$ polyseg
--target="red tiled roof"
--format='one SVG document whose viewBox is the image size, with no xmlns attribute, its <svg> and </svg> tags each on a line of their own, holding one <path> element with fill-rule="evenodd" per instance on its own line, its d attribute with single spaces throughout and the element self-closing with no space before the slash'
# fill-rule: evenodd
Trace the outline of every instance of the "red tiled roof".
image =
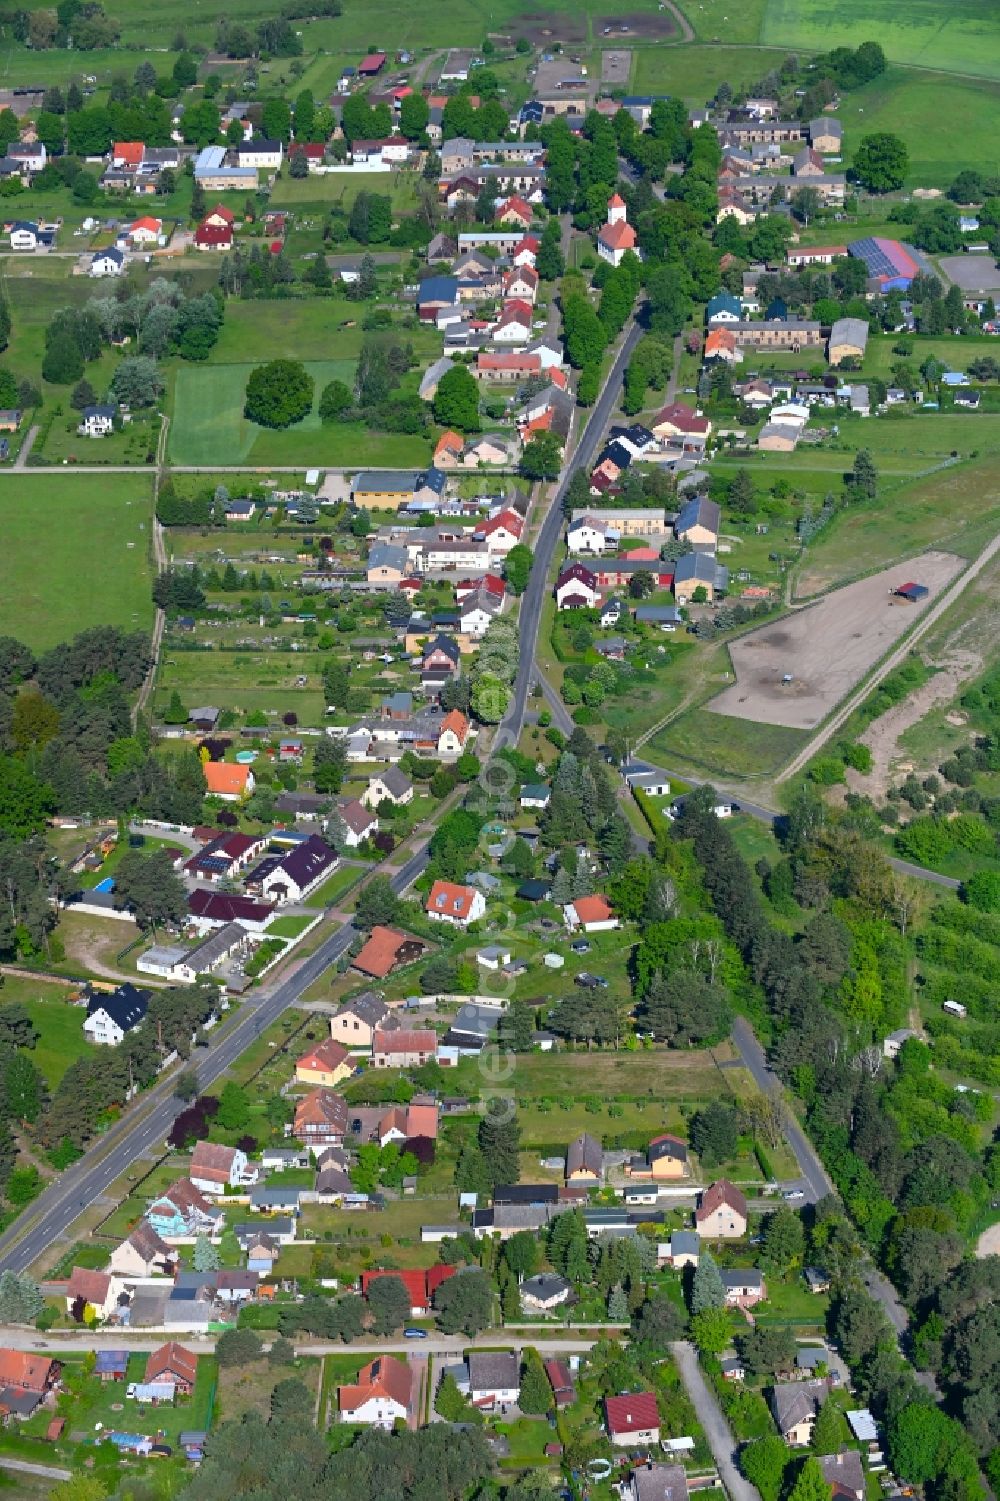
<svg viewBox="0 0 1000 1501">
<path fill-rule="evenodd" d="M 373 1054 L 380 1054 L 429 1053 L 435 1052 L 437 1043 L 437 1035 L 432 1029 L 401 1029 L 388 1031 L 376 1029 L 373 1041 Z"/>
<path fill-rule="evenodd" d="M 341 1044 L 332 1038 L 327 1038 L 314 1049 L 297 1059 L 296 1068 L 303 1068 L 309 1070 L 325 1070 L 334 1071 L 349 1059 L 349 1053 Z"/>
<path fill-rule="evenodd" d="M 495 354 L 487 353 L 480 353 L 477 360 L 477 367 L 482 370 L 522 370 L 526 372 L 537 372 L 541 370 L 541 360 L 537 354 L 500 353 Z"/>
<path fill-rule="evenodd" d="M 49 1357 L 9 1348 L 0 1348 L 0 1387 L 11 1386 L 39 1392 L 44 1391 L 49 1378 L 53 1362 Z"/>
<path fill-rule="evenodd" d="M 625 250 L 634 249 L 636 242 L 636 233 L 634 228 L 626 222 L 620 221 L 614 224 L 605 224 L 601 229 L 598 236 L 600 243 L 613 250 Z"/>
<path fill-rule="evenodd" d="M 470 730 L 470 721 L 460 710 L 454 709 L 448 712 L 442 720 L 439 734 L 439 738 L 447 731 L 452 731 L 463 745 Z"/>
<path fill-rule="evenodd" d="M 605 921 L 614 916 L 611 906 L 603 895 L 597 894 L 574 899 L 573 905 L 578 919 L 582 924 Z"/>
<path fill-rule="evenodd" d="M 175 1341 L 170 1341 L 149 1355 L 145 1372 L 145 1380 L 148 1384 L 162 1376 L 174 1375 L 194 1386 L 197 1374 L 198 1356 Z"/>
<path fill-rule="evenodd" d="M 651 1391 L 605 1398 L 607 1426 L 610 1434 L 625 1434 L 659 1428 L 660 1420 L 655 1396 Z"/>
<path fill-rule="evenodd" d="M 137 167 L 141 165 L 144 157 L 144 142 L 115 142 L 112 152 L 113 159 L 121 161 L 130 166 Z"/>
<path fill-rule="evenodd" d="M 344 1412 L 354 1411 L 370 1399 L 380 1397 L 394 1401 L 405 1408 L 409 1406 L 412 1390 L 412 1371 L 405 1360 L 400 1360 L 390 1355 L 380 1355 L 359 1371 L 357 1384 L 338 1387 L 339 1408 Z"/>
<path fill-rule="evenodd" d="M 200 1140 L 193 1151 L 190 1170 L 193 1177 L 226 1183 L 229 1179 L 236 1150 L 232 1147 Z"/>
<path fill-rule="evenodd" d="M 74 1265 L 67 1286 L 67 1297 L 71 1299 L 82 1298 L 86 1302 L 98 1307 L 102 1306 L 107 1298 L 111 1280 L 108 1273 L 81 1267 Z"/>
<path fill-rule="evenodd" d="M 429 912 L 443 913 L 455 917 L 467 916 L 475 893 L 474 888 L 442 880 L 436 880 L 428 896 L 425 909 Z"/>
<path fill-rule="evenodd" d="M 400 949 L 408 940 L 405 934 L 397 930 L 381 926 L 375 926 L 367 941 L 353 961 L 353 967 L 375 978 L 385 978 L 394 966 Z"/>
</svg>

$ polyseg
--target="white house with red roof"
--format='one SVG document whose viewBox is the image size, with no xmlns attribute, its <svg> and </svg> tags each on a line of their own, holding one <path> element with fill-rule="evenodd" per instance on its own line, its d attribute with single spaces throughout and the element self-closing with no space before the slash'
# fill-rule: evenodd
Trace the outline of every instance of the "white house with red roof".
<svg viewBox="0 0 1000 1501">
<path fill-rule="evenodd" d="M 521 196 L 513 195 L 501 205 L 497 215 L 497 222 L 503 225 L 509 225 L 518 226 L 526 230 L 530 227 L 534 217 L 533 209 Z"/>
<path fill-rule="evenodd" d="M 537 296 L 539 284 L 539 274 L 532 264 L 513 268 L 504 274 L 502 283 L 503 295 L 506 299 L 516 299 L 525 301 L 534 306 Z"/>
<path fill-rule="evenodd" d="M 397 1420 L 407 1420 L 413 1388 L 412 1371 L 407 1362 L 390 1355 L 380 1355 L 359 1370 L 357 1383 L 338 1387 L 338 1403 L 342 1422 L 368 1425 L 391 1430 Z"/>
<path fill-rule="evenodd" d="M 142 216 L 129 226 L 128 237 L 133 245 L 155 245 L 159 243 L 162 233 L 162 220 L 153 216 Z"/>
<path fill-rule="evenodd" d="M 531 304 L 521 299 L 515 298 L 505 304 L 493 332 L 494 343 L 527 343 L 531 336 L 532 328 L 532 309 Z"/>
<path fill-rule="evenodd" d="M 561 572 L 557 580 L 555 591 L 556 604 L 559 610 L 574 608 L 594 608 L 600 601 L 601 594 L 596 575 L 589 569 L 578 563 L 572 563 Z"/>
<path fill-rule="evenodd" d="M 455 758 L 460 757 L 467 745 L 471 731 L 471 723 L 466 715 L 458 709 L 452 709 L 443 717 L 438 736 L 438 754 L 442 757 Z"/>
<path fill-rule="evenodd" d="M 527 265 L 534 267 L 540 246 L 540 241 L 537 236 L 526 235 L 514 249 L 510 257 L 512 265 L 519 267 Z"/>
<path fill-rule="evenodd" d="M 489 519 L 477 524 L 473 533 L 474 540 L 486 542 L 490 557 L 504 557 L 520 542 L 523 531 L 523 520 L 516 512 L 508 507 Z"/>
<path fill-rule="evenodd" d="M 432 920 L 447 923 L 455 926 L 466 927 L 483 916 L 486 909 L 485 896 L 475 888 L 438 879 L 433 885 L 426 901 L 425 911 Z"/>
<path fill-rule="evenodd" d="M 623 1447 L 633 1447 L 658 1446 L 660 1437 L 660 1419 L 655 1394 L 650 1391 L 605 1398 L 606 1426 L 611 1444 Z"/>
<path fill-rule="evenodd" d="M 597 253 L 602 259 L 616 267 L 620 265 L 625 253 L 629 251 L 636 252 L 637 240 L 635 229 L 627 223 L 627 210 L 624 200 L 616 192 L 608 202 L 608 216 L 597 237 Z"/>
<path fill-rule="evenodd" d="M 613 930 L 619 927 L 620 923 L 607 899 L 601 893 L 588 896 L 580 897 L 565 905 L 563 909 L 564 921 L 568 930 L 573 931 L 579 928 L 588 933 Z"/>
</svg>

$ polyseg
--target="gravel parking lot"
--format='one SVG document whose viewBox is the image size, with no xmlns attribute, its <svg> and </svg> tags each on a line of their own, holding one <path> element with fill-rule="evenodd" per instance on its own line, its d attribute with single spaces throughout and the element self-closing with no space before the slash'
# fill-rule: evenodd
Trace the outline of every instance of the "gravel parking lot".
<svg viewBox="0 0 1000 1501">
<path fill-rule="evenodd" d="M 748 720 L 806 730 L 815 728 L 899 639 L 964 565 L 960 557 L 932 550 L 911 561 L 860 580 L 733 643 L 730 650 L 737 681 L 705 706 L 713 712 Z M 930 598 L 914 606 L 892 598 L 892 591 L 909 580 L 928 585 Z"/>
<path fill-rule="evenodd" d="M 604 50 L 602 54 L 602 83 L 606 85 L 619 86 L 628 86 L 631 69 L 632 54 L 630 50 Z"/>
<path fill-rule="evenodd" d="M 1000 268 L 993 255 L 978 255 L 961 254 L 941 258 L 940 267 L 950 281 L 959 286 L 964 292 L 988 294 L 1000 291 Z"/>
</svg>

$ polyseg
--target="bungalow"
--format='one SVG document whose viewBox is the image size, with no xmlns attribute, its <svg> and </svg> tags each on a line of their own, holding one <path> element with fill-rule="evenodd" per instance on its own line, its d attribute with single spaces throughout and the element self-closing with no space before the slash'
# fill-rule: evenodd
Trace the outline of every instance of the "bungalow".
<svg viewBox="0 0 1000 1501">
<path fill-rule="evenodd" d="M 236 145 L 236 165 L 240 168 L 258 170 L 276 170 L 280 168 L 283 160 L 283 146 L 281 140 L 272 140 L 262 137 L 253 136 L 248 140 Z"/>
<path fill-rule="evenodd" d="M 82 1028 L 90 1041 L 98 1045 L 118 1046 L 127 1034 L 139 1026 L 145 1017 L 151 997 L 151 991 L 136 988 L 128 981 L 110 993 L 89 992 L 87 1014 Z"/>
<path fill-rule="evenodd" d="M 748 1223 L 747 1201 L 743 1193 L 727 1180 L 718 1180 L 702 1193 L 695 1214 L 696 1229 L 703 1239 L 742 1238 L 746 1235 Z"/>
<path fill-rule="evenodd" d="M 258 1169 L 249 1165 L 246 1152 L 239 1148 L 200 1140 L 193 1151 L 189 1173 L 190 1182 L 205 1196 L 222 1196 L 226 1190 L 249 1186 L 257 1181 Z"/>
<path fill-rule="evenodd" d="M 223 1220 L 222 1210 L 212 1203 L 186 1178 L 181 1178 L 151 1202 L 146 1212 L 146 1217 L 155 1232 L 165 1239 L 189 1239 L 201 1234 L 215 1234 Z"/>
<path fill-rule="evenodd" d="M 96 1362 L 94 1366 L 94 1373 L 102 1383 L 118 1382 L 124 1381 L 126 1377 L 129 1357 L 129 1350 L 111 1350 L 103 1349 L 96 1352 Z"/>
<path fill-rule="evenodd" d="M 426 946 L 423 941 L 395 929 L 383 926 L 375 926 L 367 941 L 352 962 L 352 966 L 357 972 L 373 979 L 385 979 L 395 967 L 412 962 L 424 953 Z"/>
<path fill-rule="evenodd" d="M 341 1006 L 331 1019 L 331 1036 L 346 1048 L 353 1050 L 370 1050 L 376 1029 L 382 1026 L 390 1015 L 390 1008 L 384 1000 L 373 992 L 366 992 Z"/>
<path fill-rule="evenodd" d="M 622 766 L 622 775 L 627 785 L 634 791 L 641 791 L 650 796 L 661 797 L 670 795 L 670 781 L 661 773 L 652 769 L 640 769 L 640 765 L 627 764 Z"/>
<path fill-rule="evenodd" d="M 696 1232 L 688 1231 L 673 1231 L 668 1246 L 668 1260 L 675 1270 L 690 1266 L 697 1267 L 700 1257 L 700 1238 Z"/>
<path fill-rule="evenodd" d="M 846 245 L 806 247 L 795 246 L 789 247 L 786 253 L 786 259 L 789 266 L 795 268 L 813 265 L 830 265 L 835 261 L 848 255 L 848 249 Z"/>
<path fill-rule="evenodd" d="M 380 1355 L 360 1369 L 355 1383 L 338 1387 L 338 1403 L 342 1421 L 390 1429 L 399 1421 L 406 1421 L 409 1415 L 413 1388 L 412 1370 L 405 1360 L 401 1360 L 391 1355 Z"/>
<path fill-rule="evenodd" d="M 651 1391 L 605 1398 L 605 1415 L 607 1432 L 612 1445 L 623 1447 L 656 1447 L 660 1440 L 660 1419 L 655 1395 Z"/>
<path fill-rule="evenodd" d="M 189 1395 L 193 1392 L 197 1377 L 198 1356 L 175 1341 L 171 1341 L 149 1354 L 143 1379 L 147 1383 L 171 1382 L 182 1395 Z"/>
<path fill-rule="evenodd" d="M 295 1077 L 298 1082 L 313 1086 L 334 1087 L 353 1073 L 354 1065 L 346 1048 L 331 1036 L 297 1059 L 295 1069 Z"/>
<path fill-rule="evenodd" d="M 522 1280 L 519 1291 L 522 1309 L 531 1313 L 545 1313 L 550 1312 L 566 1303 L 569 1299 L 573 1291 L 572 1285 L 567 1278 L 555 1273 L 541 1273 Z"/>
<path fill-rule="evenodd" d="M 344 825 L 343 842 L 349 848 L 356 848 L 378 832 L 379 822 L 377 815 L 367 806 L 356 799 L 349 799 L 338 804 L 337 812 Z"/>
<path fill-rule="evenodd" d="M 271 1275 L 276 1261 L 280 1253 L 280 1247 L 276 1239 L 264 1230 L 250 1238 L 245 1247 L 247 1258 L 247 1269 L 267 1277 Z"/>
<path fill-rule="evenodd" d="M 573 1405 L 578 1397 L 571 1372 L 564 1361 L 550 1358 L 543 1363 L 552 1391 L 557 1410 Z"/>
<path fill-rule="evenodd" d="M 558 578 L 555 589 L 556 604 L 559 610 L 574 608 L 594 608 L 600 600 L 600 592 L 595 574 L 579 563 L 574 563 L 563 569 Z"/>
<path fill-rule="evenodd" d="M 147 215 L 139 218 L 130 225 L 127 234 L 132 244 L 140 246 L 156 245 L 159 241 L 163 230 L 162 219 Z"/>
<path fill-rule="evenodd" d="M 419 1067 L 435 1059 L 437 1048 L 437 1034 L 431 1029 L 400 1029 L 391 1030 L 375 1029 L 372 1045 L 372 1064 L 378 1068 L 404 1068 Z"/>
<path fill-rule="evenodd" d="M 411 501 L 419 480 L 419 473 L 411 470 L 374 470 L 360 472 L 355 477 L 352 489 L 352 498 L 357 508 L 378 509 L 394 509 Z"/>
<path fill-rule="evenodd" d="M 520 1394 L 520 1362 L 518 1353 L 512 1350 L 491 1352 L 474 1350 L 468 1355 L 470 1394 L 470 1399 L 476 1408 L 492 1410 L 498 1406 L 502 1411 L 517 1402 Z"/>
<path fill-rule="evenodd" d="M 573 932 L 580 928 L 587 933 L 606 931 L 619 928 L 620 924 L 606 898 L 601 893 L 578 898 L 563 906 L 563 916 L 565 925 L 568 931 Z"/>
<path fill-rule="evenodd" d="M 251 768 L 247 765 L 216 761 L 206 761 L 202 767 L 208 795 L 216 796 L 225 801 L 238 801 L 252 793 L 255 785 L 255 779 Z"/>
<path fill-rule="evenodd" d="M 340 1144 L 348 1132 L 348 1107 L 343 1097 L 326 1088 L 315 1088 L 300 1100 L 295 1109 L 292 1133 L 297 1139 L 314 1149 L 319 1145 Z"/>
<path fill-rule="evenodd" d="M 786 1443 L 795 1447 L 805 1447 L 810 1443 L 817 1415 L 829 1388 L 825 1380 L 801 1382 L 775 1383 L 772 1392 L 772 1411 L 779 1433 Z"/>
<path fill-rule="evenodd" d="M 650 1461 L 634 1470 L 628 1483 L 620 1488 L 623 1501 L 688 1501 L 689 1491 L 687 1476 L 682 1465 L 658 1463 Z"/>
<path fill-rule="evenodd" d="M 692 552 L 679 557 L 674 566 L 673 591 L 679 606 L 690 603 L 695 593 L 702 589 L 705 602 L 712 602 L 718 593 L 727 589 L 729 579 L 728 570 L 717 562 L 713 556 L 699 552 Z"/>
<path fill-rule="evenodd" d="M 801 425 L 789 422 L 777 422 L 769 421 L 761 429 L 757 439 L 758 450 L 766 452 L 795 452 L 801 434 Z"/>
<path fill-rule="evenodd" d="M 432 920 L 444 922 L 456 926 L 466 927 L 483 916 L 486 909 L 485 897 L 475 888 L 437 879 L 433 884 L 425 905 L 425 911 Z"/>
<path fill-rule="evenodd" d="M 99 404 L 84 407 L 81 413 L 81 419 L 77 426 L 77 435 L 95 438 L 106 436 L 113 432 L 117 409 L 113 404 Z"/>
<path fill-rule="evenodd" d="M 390 767 L 384 771 L 374 774 L 370 779 L 360 798 L 361 803 L 366 807 L 374 809 L 383 801 L 395 806 L 404 806 L 412 802 L 415 790 L 413 782 L 397 767 Z"/>
<path fill-rule="evenodd" d="M 706 546 L 714 549 L 718 542 L 721 518 L 721 509 L 719 504 L 705 496 L 697 496 L 683 504 L 674 524 L 675 536 L 693 546 Z"/>
<path fill-rule="evenodd" d="M 726 1306 L 743 1310 L 749 1309 L 767 1298 L 766 1284 L 763 1274 L 755 1268 L 723 1269 L 720 1274 L 723 1283 Z"/>
</svg>

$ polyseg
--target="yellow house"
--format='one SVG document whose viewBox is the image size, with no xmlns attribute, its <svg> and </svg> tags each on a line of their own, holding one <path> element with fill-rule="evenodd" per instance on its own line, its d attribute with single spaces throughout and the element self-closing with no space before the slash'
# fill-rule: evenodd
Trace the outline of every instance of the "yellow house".
<svg viewBox="0 0 1000 1501">
<path fill-rule="evenodd" d="M 296 1080 L 306 1085 L 331 1088 L 351 1075 L 354 1070 L 354 1065 L 346 1049 L 332 1037 L 298 1059 L 296 1065 Z"/>
<path fill-rule="evenodd" d="M 656 1181 L 681 1179 L 689 1175 L 688 1155 L 686 1144 L 678 1137 L 668 1134 L 664 1134 L 652 1139 L 647 1149 L 647 1157 L 652 1178 Z"/>
</svg>

